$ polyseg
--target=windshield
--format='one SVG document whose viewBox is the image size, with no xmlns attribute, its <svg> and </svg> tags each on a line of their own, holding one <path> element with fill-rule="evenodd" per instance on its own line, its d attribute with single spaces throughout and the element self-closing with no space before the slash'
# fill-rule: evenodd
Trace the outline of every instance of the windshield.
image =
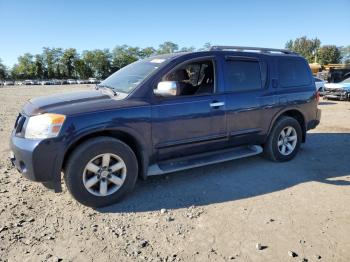
<svg viewBox="0 0 350 262">
<path fill-rule="evenodd" d="M 164 59 L 149 59 L 145 60 L 141 60 L 128 65 L 128 66 L 124 67 L 113 74 L 103 81 L 101 83 L 99 86 L 111 88 L 115 91 L 120 92 L 126 93 L 130 93 L 148 76 L 152 73 L 159 68 L 160 64 L 166 60 Z"/>
<path fill-rule="evenodd" d="M 341 82 L 343 83 L 350 83 L 350 77 L 348 78 L 346 78 L 346 79 Z"/>
</svg>

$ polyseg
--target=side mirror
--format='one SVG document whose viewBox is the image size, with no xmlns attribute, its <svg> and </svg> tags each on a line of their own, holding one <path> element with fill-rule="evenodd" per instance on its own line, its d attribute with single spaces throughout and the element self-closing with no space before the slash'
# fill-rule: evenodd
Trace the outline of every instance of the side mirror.
<svg viewBox="0 0 350 262">
<path fill-rule="evenodd" d="M 159 82 L 156 89 L 154 89 L 154 94 L 158 96 L 167 97 L 172 96 L 176 96 L 180 94 L 180 90 L 179 85 L 176 81 L 161 81 L 163 82 Z"/>
</svg>

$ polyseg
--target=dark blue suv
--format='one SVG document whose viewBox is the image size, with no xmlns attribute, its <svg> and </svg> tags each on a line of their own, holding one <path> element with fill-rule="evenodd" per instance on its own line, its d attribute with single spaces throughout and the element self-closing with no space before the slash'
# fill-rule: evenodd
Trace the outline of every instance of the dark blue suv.
<svg viewBox="0 0 350 262">
<path fill-rule="evenodd" d="M 216 46 L 207 51 L 155 56 L 129 65 L 118 71 L 98 85 L 94 91 L 76 92 L 32 99 L 24 107 L 17 119 L 11 138 L 11 161 L 24 176 L 34 181 L 38 181 L 56 192 L 61 192 L 61 173 L 69 191 L 82 204 L 94 207 L 110 205 L 132 189 L 138 177 L 145 179 L 149 176 L 162 174 L 250 156 L 262 153 L 272 161 L 288 161 L 296 155 L 302 142 L 306 141 L 306 132 L 319 124 L 321 112 L 317 108 L 319 98 L 311 72 L 304 58 L 287 50 L 228 46 Z"/>
</svg>

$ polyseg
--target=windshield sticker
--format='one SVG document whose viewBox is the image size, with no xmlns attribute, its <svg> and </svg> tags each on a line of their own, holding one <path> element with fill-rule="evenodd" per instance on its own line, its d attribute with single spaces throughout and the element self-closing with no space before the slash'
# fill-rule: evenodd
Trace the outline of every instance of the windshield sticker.
<svg viewBox="0 0 350 262">
<path fill-rule="evenodd" d="M 166 60 L 164 59 L 154 59 L 149 62 L 154 63 L 158 63 L 159 64 L 164 62 Z"/>
</svg>

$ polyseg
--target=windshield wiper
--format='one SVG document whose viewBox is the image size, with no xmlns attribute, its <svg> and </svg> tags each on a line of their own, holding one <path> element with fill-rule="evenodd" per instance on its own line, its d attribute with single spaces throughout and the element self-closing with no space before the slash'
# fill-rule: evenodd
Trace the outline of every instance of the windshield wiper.
<svg viewBox="0 0 350 262">
<path fill-rule="evenodd" d="M 96 87 L 97 90 L 102 88 L 107 91 L 111 92 L 113 95 L 113 96 L 117 96 L 119 95 L 118 92 L 115 91 L 113 87 L 106 85 L 97 84 Z"/>
</svg>

